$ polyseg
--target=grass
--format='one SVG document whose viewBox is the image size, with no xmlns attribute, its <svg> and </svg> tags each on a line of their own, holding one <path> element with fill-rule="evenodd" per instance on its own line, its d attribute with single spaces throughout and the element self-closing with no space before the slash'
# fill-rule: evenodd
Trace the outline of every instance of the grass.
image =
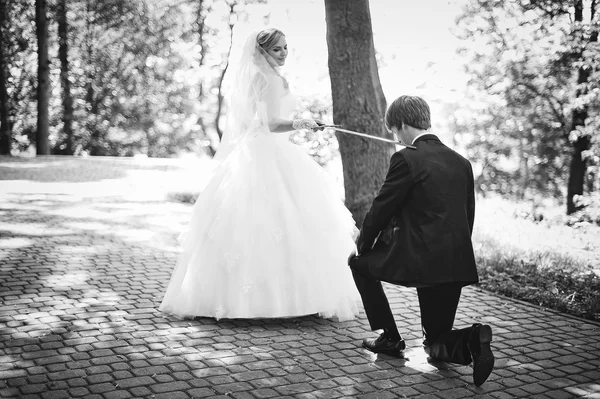
<svg viewBox="0 0 600 399">
<path fill-rule="evenodd" d="M 480 287 L 484 289 L 551 309 L 596 321 L 600 321 L 600 227 L 589 223 L 579 224 L 574 227 L 568 226 L 560 208 L 548 207 L 536 210 L 537 215 L 544 214 L 543 221 L 536 222 L 527 208 L 531 208 L 531 204 L 520 204 L 497 198 L 479 200 L 475 231 L 473 238 L 480 277 Z"/>
</svg>

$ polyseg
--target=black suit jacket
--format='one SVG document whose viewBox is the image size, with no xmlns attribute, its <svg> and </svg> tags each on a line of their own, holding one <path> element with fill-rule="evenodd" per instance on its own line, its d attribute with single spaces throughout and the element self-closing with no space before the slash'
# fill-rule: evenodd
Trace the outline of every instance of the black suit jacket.
<svg viewBox="0 0 600 399">
<path fill-rule="evenodd" d="M 362 262 L 366 261 L 371 274 L 380 280 L 400 285 L 421 287 L 449 283 L 460 283 L 464 285 L 476 283 L 478 279 L 471 238 L 474 221 L 475 205 L 473 172 L 470 162 L 460 155 L 447 147 L 433 133 L 418 137 L 414 144 L 416 150 L 405 148 L 393 154 L 385 181 L 364 220 L 357 242 L 357 249 Z M 386 227 L 391 230 L 386 243 L 380 241 L 373 245 Z"/>
</svg>

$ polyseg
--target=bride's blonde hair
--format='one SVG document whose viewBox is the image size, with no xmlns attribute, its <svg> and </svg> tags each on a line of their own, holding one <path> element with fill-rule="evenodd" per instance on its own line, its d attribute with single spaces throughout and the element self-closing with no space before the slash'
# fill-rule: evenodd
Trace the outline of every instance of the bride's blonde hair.
<svg viewBox="0 0 600 399">
<path fill-rule="evenodd" d="M 257 38 L 257 43 L 263 50 L 267 51 L 273 47 L 281 38 L 286 35 L 280 30 L 275 28 L 270 28 L 262 31 L 258 33 Z"/>
</svg>

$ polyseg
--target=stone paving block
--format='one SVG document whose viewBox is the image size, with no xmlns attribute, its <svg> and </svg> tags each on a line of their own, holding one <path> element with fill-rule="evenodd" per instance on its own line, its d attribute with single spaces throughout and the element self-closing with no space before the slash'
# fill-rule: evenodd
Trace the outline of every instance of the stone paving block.
<svg viewBox="0 0 600 399">
<path fill-rule="evenodd" d="M 553 399 L 565 399 L 572 398 L 573 394 L 572 393 L 568 391 L 554 390 L 555 391 L 550 391 L 545 393 L 546 396 Z"/>
<path fill-rule="evenodd" d="M 43 399 L 67 399 L 70 397 L 68 392 L 63 390 L 53 390 L 55 391 L 45 392 L 41 395 Z"/>
<path fill-rule="evenodd" d="M 103 382 L 105 383 L 93 383 L 88 386 L 88 388 L 92 393 L 99 394 L 112 391 L 115 390 L 115 385 L 111 383 Z"/>
<path fill-rule="evenodd" d="M 252 385 L 245 382 L 237 382 L 231 383 L 221 385 L 217 385 L 211 388 L 220 394 L 224 394 L 243 391 L 244 392 L 253 389 Z"/>
<path fill-rule="evenodd" d="M 90 392 L 87 388 L 83 387 L 75 387 L 77 388 L 72 388 L 68 390 L 70 397 L 82 397 L 86 396 L 90 394 Z"/>
</svg>

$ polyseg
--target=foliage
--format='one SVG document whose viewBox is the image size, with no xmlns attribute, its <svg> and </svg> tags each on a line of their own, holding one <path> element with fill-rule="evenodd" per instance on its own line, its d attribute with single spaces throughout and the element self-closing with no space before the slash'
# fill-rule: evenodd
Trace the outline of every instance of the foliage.
<svg viewBox="0 0 600 399">
<path fill-rule="evenodd" d="M 582 135 L 590 138 L 592 146 L 582 154 L 588 166 L 588 190 L 593 191 L 597 183 L 599 108 L 599 73 L 600 47 L 592 39 L 598 23 L 573 23 L 572 7 L 565 7 L 563 2 L 548 0 L 540 1 L 474 0 L 467 3 L 458 22 L 458 35 L 465 43 L 462 51 L 471 80 L 468 97 L 475 105 L 461 113 L 457 122 L 461 143 L 467 148 L 468 156 L 476 162 L 478 167 L 478 190 L 483 193 L 495 192 L 520 198 L 531 198 L 537 193 L 545 193 L 557 198 L 563 197 L 569 175 L 569 165 L 573 151 L 572 146 Z M 586 124 L 572 129 L 574 110 L 585 108 L 587 112 Z M 581 67 L 590 71 L 589 81 L 578 86 L 576 78 Z"/>
<path fill-rule="evenodd" d="M 600 227 L 587 223 L 574 224 L 572 228 L 565 225 L 563 212 L 553 206 L 540 207 L 521 202 L 517 203 L 493 197 L 478 200 L 479 215 L 476 219 L 475 229 L 473 237 L 480 279 L 480 286 L 485 289 L 529 302 L 541 306 L 594 320 L 600 320 Z"/>
<path fill-rule="evenodd" d="M 303 130 L 293 132 L 289 138 L 292 142 L 303 147 L 312 158 L 322 166 L 326 165 L 336 156 L 338 149 L 338 143 L 333 130 L 329 129 L 315 132 Z M 328 123 L 332 122 L 326 120 L 326 116 L 331 114 L 331 98 L 324 99 L 313 97 L 307 102 L 303 111 L 296 117 L 305 118 L 311 118 Z"/>
<path fill-rule="evenodd" d="M 600 226 L 600 192 L 595 192 L 581 196 L 576 196 L 574 200 L 576 204 L 580 209 L 569 217 L 567 223 L 572 226 L 579 226 L 583 224 L 593 223 Z"/>
<path fill-rule="evenodd" d="M 70 80 L 74 106 L 73 126 L 75 154 L 130 156 L 141 153 L 154 157 L 167 157 L 186 151 L 199 151 L 219 140 L 214 135 L 215 125 L 203 123 L 207 115 L 216 115 L 218 77 L 222 76 L 225 58 L 223 33 L 230 22 L 243 18 L 246 5 L 260 0 L 197 1 L 161 0 L 74 0 L 68 2 Z M 26 151 L 33 145 L 36 127 L 35 95 L 36 69 L 34 11 L 31 2 L 17 0 L 10 2 L 5 48 L 9 50 L 7 80 L 14 153 Z M 62 129 L 60 93 L 60 64 L 57 57 L 56 10 L 49 2 L 50 66 L 52 95 L 50 106 L 50 141 L 54 153 L 64 153 L 67 138 Z"/>
<path fill-rule="evenodd" d="M 35 139 L 37 111 L 35 102 L 37 70 L 35 23 L 35 10 L 33 3 L 22 0 L 6 1 L 4 5 L 6 11 L 5 26 L 2 27 L 5 33 L 3 36 L 5 56 L 8 99 L 9 124 L 12 130 L 18 133 L 15 137 L 13 146 L 21 150 L 27 148 L 30 142 Z"/>
<path fill-rule="evenodd" d="M 555 54 L 561 51 L 562 25 L 546 25 L 541 13 L 530 12 L 525 14 L 515 2 L 499 1 L 470 2 L 459 21 L 460 35 L 466 42 L 461 54 L 471 61 L 467 63 L 467 70 L 471 77 L 469 96 L 478 107 L 458 121 L 462 135 L 461 139 L 468 148 L 468 156 L 479 164 L 478 187 L 480 192 L 497 192 L 523 198 L 528 190 L 549 192 L 557 197 L 566 183 L 562 171 L 567 155 L 568 116 L 564 111 L 569 99 L 572 71 L 552 63 Z"/>
</svg>

